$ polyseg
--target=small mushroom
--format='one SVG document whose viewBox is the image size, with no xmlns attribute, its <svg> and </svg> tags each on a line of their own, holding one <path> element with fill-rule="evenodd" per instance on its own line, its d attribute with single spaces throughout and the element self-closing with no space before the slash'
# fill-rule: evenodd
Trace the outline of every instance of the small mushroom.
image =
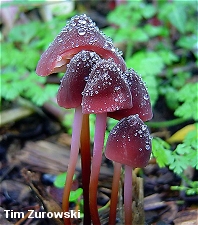
<svg viewBox="0 0 198 225">
<path fill-rule="evenodd" d="M 75 55 L 67 66 L 67 68 L 66 72 L 61 81 L 61 84 L 58 91 L 57 99 L 58 105 L 67 109 L 70 108 L 75 108 L 81 105 L 82 99 L 82 93 L 89 78 L 89 74 L 90 74 L 92 69 L 97 62 L 101 59 L 96 53 L 88 51 L 83 50 Z"/>
<path fill-rule="evenodd" d="M 123 73 L 117 65 L 111 58 L 107 60 L 100 60 L 94 67 L 89 76 L 89 78 L 83 92 L 82 105 L 82 109 L 83 113 L 95 113 L 112 112 L 123 109 L 130 108 L 132 107 L 132 97 L 128 83 L 123 78 Z"/>
<path fill-rule="evenodd" d="M 115 224 L 116 208 L 117 205 L 118 185 L 120 174 L 121 164 L 125 165 L 124 195 L 125 225 L 132 224 L 132 169 L 138 167 L 145 167 L 149 160 L 151 152 L 151 140 L 148 128 L 147 127 L 140 118 L 138 114 L 121 119 L 118 123 L 111 131 L 108 138 L 105 151 L 105 156 L 109 159 L 113 161 L 115 166 L 113 182 L 111 201 L 110 211 L 109 224 Z"/>
<path fill-rule="evenodd" d="M 122 72 L 112 59 L 107 60 L 100 60 L 93 68 L 90 74 L 87 82 L 83 92 L 82 103 L 82 112 L 86 114 L 95 113 L 96 117 L 95 131 L 93 152 L 91 173 L 90 180 L 90 209 L 92 217 L 93 224 L 100 224 L 98 215 L 97 202 L 97 194 L 98 180 L 102 158 L 102 151 L 103 149 L 105 132 L 106 128 L 107 112 L 111 112 L 117 110 L 125 108 L 130 108 L 132 105 L 132 98 L 130 90 L 128 85 L 125 81 L 122 76 Z"/>
<path fill-rule="evenodd" d="M 141 77 L 137 75 L 137 73 L 132 69 L 128 69 L 130 70 L 125 71 L 124 75 L 129 85 L 132 97 L 133 106 L 130 108 L 125 109 L 108 113 L 108 116 L 115 119 L 119 120 L 130 115 L 133 115 L 138 114 L 140 118 L 144 121 L 148 121 L 148 120 L 152 119 L 153 114 L 149 95 L 146 87 Z"/>
<path fill-rule="evenodd" d="M 122 57 L 120 52 L 115 48 L 111 39 L 106 37 L 98 28 L 92 20 L 84 14 L 85 15 L 77 15 L 71 18 L 71 19 L 61 31 L 54 40 L 45 52 L 41 56 L 36 69 L 37 74 L 41 76 L 46 76 L 53 73 L 62 71 L 61 72 L 66 70 L 66 66 L 74 55 L 83 50 L 91 51 L 96 53 L 102 58 L 106 59 L 113 58 L 115 62 L 123 71 L 126 70 L 126 65 Z"/>
</svg>

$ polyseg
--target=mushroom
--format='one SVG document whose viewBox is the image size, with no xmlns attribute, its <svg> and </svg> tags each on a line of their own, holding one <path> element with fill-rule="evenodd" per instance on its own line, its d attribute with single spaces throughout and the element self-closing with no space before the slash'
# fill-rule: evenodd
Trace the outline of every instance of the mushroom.
<svg viewBox="0 0 198 225">
<path fill-rule="evenodd" d="M 104 143 L 104 139 L 106 127 L 107 112 L 111 112 L 117 110 L 132 107 L 132 98 L 130 90 L 128 85 L 122 75 L 122 72 L 117 66 L 112 59 L 107 60 L 100 60 L 95 66 L 91 72 L 88 80 L 83 92 L 82 105 L 82 112 L 86 114 L 87 113 L 96 113 L 96 118 L 95 131 L 92 164 L 89 191 L 90 189 L 90 208 L 93 224 L 100 224 L 98 213 L 97 204 L 97 193 L 98 179 L 102 157 L 102 152 Z"/>
<path fill-rule="evenodd" d="M 84 124 L 83 129 L 88 131 L 89 127 L 88 122 L 83 123 L 83 121 L 87 121 L 89 119 L 84 115 L 82 113 L 82 109 L 81 105 L 82 99 L 82 94 L 92 68 L 100 58 L 96 53 L 87 51 L 81 51 L 75 55 L 67 66 L 67 70 L 61 81 L 57 96 L 57 101 L 60 106 L 66 108 L 75 108 L 75 113 L 73 126 L 72 137 L 71 150 L 70 159 L 67 172 L 68 174 L 64 191 L 63 198 L 63 211 L 69 211 L 69 196 L 72 183 L 72 178 L 74 174 L 78 156 L 79 152 L 80 140 L 80 136 L 82 136 L 82 124 Z M 82 168 L 83 180 L 84 200 L 84 204 L 85 210 L 89 212 L 89 195 L 87 189 L 89 187 L 89 183 L 91 158 L 89 151 L 88 144 L 85 142 L 90 142 L 89 137 L 86 136 L 83 131 L 84 138 L 81 138 L 81 148 Z M 89 225 L 90 218 L 86 219 L 87 213 L 85 217 L 85 222 Z M 65 219 L 66 223 L 70 224 L 69 223 L 69 219 Z M 84 160 L 86 157 L 86 165 Z"/>
<path fill-rule="evenodd" d="M 121 56 L 121 52 L 114 47 L 112 41 L 101 32 L 88 16 L 84 15 L 74 16 L 66 25 L 45 52 L 41 56 L 36 69 L 37 74 L 41 76 L 46 76 L 52 73 L 66 71 L 61 82 L 57 97 L 57 101 L 60 106 L 66 108 L 75 108 L 72 136 L 70 159 L 68 167 L 68 172 L 63 197 L 63 212 L 69 211 L 69 196 L 74 172 L 81 143 L 82 173 L 83 177 L 84 201 L 86 206 L 87 212 L 91 214 L 91 218 L 85 216 L 84 224 L 89 225 L 92 219 L 93 224 L 100 225 L 97 207 L 97 194 L 98 178 L 99 174 L 106 127 L 106 120 L 107 116 L 120 120 L 124 117 L 138 113 L 143 120 L 149 120 L 152 116 L 151 106 L 149 98 L 144 98 L 148 93 L 142 81 L 133 70 L 127 71 L 126 64 Z M 92 164 L 88 145 L 89 139 L 89 130 L 88 115 L 92 113 L 96 114 L 95 131 Z M 126 177 L 129 176 L 131 169 L 126 166 Z M 70 224 L 69 218 L 64 218 L 64 224 Z M 115 171 L 120 171 L 121 164 L 118 163 Z M 127 177 L 125 184 L 129 181 L 128 185 L 130 185 L 130 181 Z M 113 135 L 110 133 L 109 144 Z M 125 118 L 117 124 L 124 123 Z M 89 195 L 86 191 L 89 185 Z M 127 209 L 127 202 L 125 199 L 125 204 Z M 128 131 L 130 136 L 132 131 Z M 86 205 L 89 200 L 89 206 Z M 135 147 L 139 146 L 135 143 Z M 147 145 L 149 147 L 150 141 Z M 87 164 L 85 161 L 87 157 Z M 137 116 L 131 117 L 136 118 Z"/>
<path fill-rule="evenodd" d="M 37 75 L 46 76 L 53 73 L 67 70 L 66 69 L 66 66 L 74 55 L 83 50 L 91 51 L 96 53 L 102 58 L 106 59 L 113 58 L 115 62 L 122 70 L 126 70 L 126 64 L 121 56 L 121 52 L 113 46 L 111 39 L 107 37 L 102 33 L 91 19 L 85 15 L 77 15 L 71 18 L 71 19 L 57 36 L 44 53 L 42 54 L 37 66 L 36 71 Z"/>
<path fill-rule="evenodd" d="M 68 200 L 69 198 L 69 193 L 78 153 L 79 152 L 80 138 L 82 127 L 82 122 L 85 115 L 82 115 L 81 104 L 81 93 L 88 78 L 90 71 L 93 67 L 93 58 L 101 57 L 105 59 L 111 58 L 120 71 L 126 71 L 126 65 L 119 51 L 114 47 L 112 41 L 101 32 L 99 30 L 91 19 L 85 15 L 81 15 L 79 16 L 74 16 L 66 25 L 44 53 L 41 56 L 36 69 L 37 74 L 41 76 L 46 76 L 52 73 L 65 71 L 67 69 L 66 73 L 62 80 L 61 86 L 60 86 L 57 98 L 58 104 L 63 107 L 68 108 L 75 107 L 75 112 L 71 148 L 71 153 L 70 162 L 68 168 L 68 174 L 63 199 L 64 197 L 63 206 L 63 211 L 69 211 L 69 206 Z M 128 87 L 128 88 L 130 103 L 131 101 L 131 94 Z M 91 52 L 89 53 L 81 52 L 85 50 Z M 65 223 L 70 223 L 66 217 Z M 86 69 L 82 69 L 83 65 L 87 67 Z M 77 60 L 80 65 L 80 68 L 78 68 Z M 83 110 L 88 112 L 88 109 L 83 108 Z M 85 96 L 85 102 L 88 100 Z M 90 176 L 88 172 L 86 176 Z M 92 58 L 90 61 L 88 57 Z M 75 80 L 77 76 L 78 80 Z M 126 82 L 124 86 L 127 86 Z M 82 151 L 81 154 L 85 154 Z M 80 72 L 83 70 L 83 73 Z"/>
<path fill-rule="evenodd" d="M 149 160 L 151 152 L 151 140 L 148 128 L 140 118 L 138 114 L 126 117 L 119 121 L 115 127 L 111 130 L 106 144 L 105 155 L 108 159 L 114 161 L 114 166 L 115 166 L 113 182 L 111 201 L 110 209 L 109 224 L 115 224 L 116 212 L 117 201 L 118 189 L 118 185 L 120 174 L 121 165 L 124 164 L 125 166 L 124 192 L 124 200 L 125 222 L 126 225 L 132 224 L 132 169 L 138 167 L 142 167 L 146 166 Z"/>
<path fill-rule="evenodd" d="M 132 98 L 133 107 L 126 109 L 121 110 L 108 113 L 108 116 L 113 118 L 119 120 L 130 115 L 133 115 L 138 114 L 140 118 L 144 121 L 147 121 L 151 119 L 153 115 L 152 110 L 149 94 L 145 85 L 141 77 L 137 75 L 137 73 L 132 69 L 128 69 L 130 70 L 125 71 L 124 75 L 129 85 L 132 96 L 133 100 Z"/>
<path fill-rule="evenodd" d="M 131 108 L 127 109 L 120 110 L 108 113 L 108 116 L 112 117 L 112 118 L 120 120 L 121 119 L 128 116 L 138 114 L 140 118 L 144 121 L 150 120 L 153 116 L 152 111 L 149 94 L 143 81 L 142 80 L 133 69 L 128 69 L 130 70 L 125 71 L 124 75 L 129 85 L 132 96 L 132 101 L 133 105 Z M 115 223 L 116 215 L 117 199 L 119 183 L 121 167 L 121 164 L 117 163 L 114 163 L 114 174 L 112 186 L 112 190 L 111 203 L 110 211 L 109 224 L 113 224 Z"/>
<path fill-rule="evenodd" d="M 67 66 L 67 70 L 61 81 L 61 84 L 58 91 L 57 99 L 58 105 L 67 109 L 74 108 L 81 106 L 82 100 L 82 93 L 89 78 L 89 74 L 90 74 L 92 69 L 101 58 L 94 52 L 86 51 L 83 50 L 75 55 Z"/>
</svg>

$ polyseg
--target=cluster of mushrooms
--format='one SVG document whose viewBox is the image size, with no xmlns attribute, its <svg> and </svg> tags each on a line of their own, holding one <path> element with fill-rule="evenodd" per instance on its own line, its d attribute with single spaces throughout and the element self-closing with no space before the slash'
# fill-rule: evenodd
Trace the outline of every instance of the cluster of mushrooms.
<svg viewBox="0 0 198 225">
<path fill-rule="evenodd" d="M 114 162 L 114 172 L 110 205 L 109 224 L 112 225 L 116 223 L 116 215 L 119 183 L 122 165 L 124 165 L 125 172 L 124 185 L 124 202 L 125 224 L 132 224 L 132 169 L 138 167 L 142 167 L 146 166 L 149 160 L 151 152 L 151 140 L 148 128 L 143 122 L 152 119 L 152 112 L 150 100 L 145 84 L 133 69 L 127 69 L 121 52 L 113 45 L 112 40 L 104 35 L 90 18 L 84 14 L 74 16 L 66 25 L 50 45 L 46 51 L 42 54 L 36 69 L 37 74 L 41 76 L 46 76 L 53 73 L 61 72 L 65 72 L 58 91 L 57 99 L 58 105 L 67 109 L 75 108 L 72 134 L 71 151 L 63 197 L 63 212 L 69 211 L 69 197 L 78 156 L 80 149 L 82 165 L 82 180 L 84 204 L 84 224 L 88 225 L 90 224 L 99 225 L 100 221 L 98 213 L 97 202 L 97 194 L 98 180 L 103 151 L 106 157 Z M 96 114 L 93 151 L 90 151 L 89 120 L 89 114 Z M 117 124 L 110 132 L 105 148 L 104 147 L 104 138 L 106 129 L 107 117 L 113 118 L 119 121 Z M 64 218 L 64 224 L 71 224 L 70 219 Z"/>
</svg>

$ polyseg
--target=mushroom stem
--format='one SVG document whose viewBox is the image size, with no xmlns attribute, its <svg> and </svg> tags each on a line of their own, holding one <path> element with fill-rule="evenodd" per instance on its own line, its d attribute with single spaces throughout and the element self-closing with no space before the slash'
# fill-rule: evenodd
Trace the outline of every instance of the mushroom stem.
<svg viewBox="0 0 198 225">
<path fill-rule="evenodd" d="M 91 173 L 89 190 L 90 204 L 90 209 L 93 225 L 100 225 L 100 221 L 98 213 L 97 202 L 97 196 L 98 180 L 100 169 L 102 158 L 102 152 L 104 143 L 104 139 L 106 128 L 106 123 L 107 113 L 96 114 L 95 132 L 94 141 L 92 164 Z"/>
<path fill-rule="evenodd" d="M 116 224 L 116 217 L 117 203 L 118 197 L 119 183 L 121 171 L 121 164 L 116 162 L 114 162 L 114 172 L 112 185 L 111 198 L 110 205 L 109 222 L 110 225 L 112 224 Z"/>
<path fill-rule="evenodd" d="M 91 219 L 89 205 L 89 187 L 91 168 L 91 162 L 90 143 L 90 139 L 89 120 L 89 114 L 84 114 L 83 117 L 81 135 L 81 148 L 80 146 L 81 157 L 82 177 L 83 196 L 84 204 L 83 203 L 84 211 L 84 217 L 83 224 L 86 225 L 90 225 L 91 223 Z"/>
<path fill-rule="evenodd" d="M 125 225 L 131 225 L 132 223 L 132 167 L 125 165 L 125 171 L 124 188 L 124 203 L 125 219 Z"/>
<path fill-rule="evenodd" d="M 75 109 L 75 113 L 74 117 L 73 126 L 72 138 L 71 145 L 71 150 L 69 163 L 67 171 L 66 183 L 65 184 L 63 196 L 63 201 L 62 206 L 63 212 L 68 212 L 69 210 L 69 197 L 71 188 L 76 165 L 78 157 L 80 142 L 80 138 L 82 123 L 82 118 L 83 116 L 81 106 L 80 106 Z M 68 218 L 64 218 L 64 223 L 65 225 L 69 225 L 70 223 L 70 219 Z"/>
</svg>

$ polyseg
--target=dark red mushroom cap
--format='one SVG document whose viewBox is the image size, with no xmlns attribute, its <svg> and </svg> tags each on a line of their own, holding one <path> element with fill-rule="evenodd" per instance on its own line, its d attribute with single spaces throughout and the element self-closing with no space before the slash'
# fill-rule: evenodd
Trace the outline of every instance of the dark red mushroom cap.
<svg viewBox="0 0 198 225">
<path fill-rule="evenodd" d="M 57 99 L 59 106 L 66 108 L 75 108 L 81 105 L 82 99 L 82 93 L 83 91 L 92 69 L 96 64 L 101 59 L 96 53 L 87 51 L 82 51 L 78 53 L 71 59 L 71 60 L 67 67 L 67 70 L 65 74 L 62 79 L 60 87 L 58 92 Z"/>
<path fill-rule="evenodd" d="M 140 118 L 144 121 L 147 121 L 151 119 L 153 115 L 152 110 L 150 99 L 147 89 L 141 77 L 137 75 L 135 71 L 133 69 L 129 69 L 129 70 L 125 72 L 126 79 L 129 85 L 132 96 L 133 100 L 132 98 L 133 107 L 129 109 L 126 109 L 113 112 L 109 113 L 108 116 L 112 118 L 120 120 L 121 119 L 130 115 L 133 115 L 138 114 Z"/>
<path fill-rule="evenodd" d="M 122 57 L 120 52 L 114 47 L 112 42 L 110 38 L 108 38 L 102 33 L 91 19 L 85 15 L 78 15 L 71 18 L 71 19 L 62 30 L 48 48 L 41 56 L 36 69 L 37 74 L 42 76 L 46 76 L 57 71 L 61 71 L 66 69 L 66 65 L 74 55 L 83 50 L 86 50 L 95 52 L 99 55 L 104 59 L 113 58 L 115 62 L 116 62 L 124 72 L 126 69 L 126 65 Z"/>
<path fill-rule="evenodd" d="M 105 156 L 109 159 L 119 163 L 127 165 L 134 168 L 137 167 L 145 167 L 148 163 L 150 157 L 151 151 L 151 140 L 148 128 L 139 117 L 137 114 L 122 119 L 118 123 L 111 131 L 108 138 L 106 145 Z"/>
<path fill-rule="evenodd" d="M 91 72 L 83 92 L 82 105 L 82 112 L 86 114 L 95 113 L 109 112 L 126 108 L 132 108 L 132 98 L 130 90 L 128 85 L 122 75 L 123 73 L 122 71 L 112 59 L 104 60 L 104 59 L 99 61 L 95 66 Z"/>
</svg>

